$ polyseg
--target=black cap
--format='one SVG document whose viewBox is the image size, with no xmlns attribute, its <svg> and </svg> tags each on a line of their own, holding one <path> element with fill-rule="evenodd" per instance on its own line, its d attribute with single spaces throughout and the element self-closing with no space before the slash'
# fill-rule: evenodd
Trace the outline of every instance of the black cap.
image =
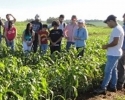
<svg viewBox="0 0 125 100">
<path fill-rule="evenodd" d="M 59 23 L 57 21 L 53 21 L 52 24 L 52 26 L 59 26 Z"/>
<path fill-rule="evenodd" d="M 106 23 L 111 20 L 115 21 L 116 23 L 116 19 L 117 17 L 113 15 L 109 15 L 105 21 L 103 22 Z"/>
<path fill-rule="evenodd" d="M 62 14 L 58 17 L 60 18 L 64 18 L 64 15 Z"/>
</svg>

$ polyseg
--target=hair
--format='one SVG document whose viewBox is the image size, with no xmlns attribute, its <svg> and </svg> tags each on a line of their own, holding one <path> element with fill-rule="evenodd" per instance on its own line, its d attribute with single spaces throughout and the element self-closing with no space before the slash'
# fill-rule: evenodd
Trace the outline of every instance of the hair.
<svg viewBox="0 0 125 100">
<path fill-rule="evenodd" d="M 28 23 L 25 30 L 25 35 L 30 35 L 30 33 L 33 33 L 33 29 L 31 28 L 29 33 L 29 28 L 31 24 L 32 23 Z"/>
<path fill-rule="evenodd" d="M 12 26 L 13 22 L 11 21 L 9 21 L 8 24 L 8 29 L 9 31 Z"/>
<path fill-rule="evenodd" d="M 52 26 L 59 26 L 59 22 L 57 21 L 53 21 L 52 24 Z"/>
<path fill-rule="evenodd" d="M 71 19 L 76 18 L 77 19 L 76 15 L 72 15 Z"/>
<path fill-rule="evenodd" d="M 47 24 L 43 24 L 42 27 L 43 28 L 48 28 L 48 25 Z"/>
<path fill-rule="evenodd" d="M 60 18 L 64 18 L 65 17 L 62 13 L 59 17 Z"/>
</svg>

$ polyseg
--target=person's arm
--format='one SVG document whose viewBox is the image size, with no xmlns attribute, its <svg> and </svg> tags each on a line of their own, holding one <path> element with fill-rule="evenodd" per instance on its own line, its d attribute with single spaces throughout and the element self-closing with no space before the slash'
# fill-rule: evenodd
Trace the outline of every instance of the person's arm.
<svg viewBox="0 0 125 100">
<path fill-rule="evenodd" d="M 42 28 L 42 23 L 40 21 L 40 25 L 39 32 Z"/>
<path fill-rule="evenodd" d="M 68 28 L 68 24 L 64 29 L 63 34 L 65 38 L 69 37 L 67 36 Z"/>
<path fill-rule="evenodd" d="M 11 14 L 9 14 L 13 19 L 14 24 L 16 22 L 16 18 Z"/>
<path fill-rule="evenodd" d="M 32 35 L 32 40 L 31 42 L 32 44 L 35 39 L 35 32 L 33 30 Z"/>
<path fill-rule="evenodd" d="M 41 37 L 39 33 L 38 35 L 38 40 L 39 46 L 41 43 Z"/>
<path fill-rule="evenodd" d="M 78 40 L 77 33 L 78 29 L 77 29 L 74 34 L 74 40 Z"/>
<path fill-rule="evenodd" d="M 84 36 L 79 39 L 83 41 L 86 40 L 87 40 L 88 36 L 88 32 L 87 29 L 85 29 L 83 35 Z"/>
<path fill-rule="evenodd" d="M 1 18 L 0 19 L 0 23 L 3 28 L 4 28 L 4 24 Z"/>
<path fill-rule="evenodd" d="M 110 43 L 106 45 L 103 45 L 102 48 L 105 49 L 110 48 L 108 47 L 113 47 L 117 45 L 119 40 L 119 37 L 114 37 L 113 41 Z"/>
<path fill-rule="evenodd" d="M 25 37 L 25 32 L 24 30 L 22 37 L 22 42 L 25 41 L 26 41 L 24 37 Z"/>
<path fill-rule="evenodd" d="M 60 38 L 55 42 L 53 43 L 56 44 L 62 40 L 63 36 L 63 32 L 64 31 L 60 30 Z"/>
</svg>

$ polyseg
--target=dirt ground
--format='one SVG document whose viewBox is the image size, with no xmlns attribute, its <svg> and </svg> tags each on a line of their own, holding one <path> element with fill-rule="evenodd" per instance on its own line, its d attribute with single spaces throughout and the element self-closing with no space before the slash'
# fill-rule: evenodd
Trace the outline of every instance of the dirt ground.
<svg viewBox="0 0 125 100">
<path fill-rule="evenodd" d="M 95 95 L 91 92 L 86 93 L 84 94 L 80 94 L 78 98 L 76 99 L 78 100 L 125 100 L 125 89 L 121 91 L 117 91 L 116 93 L 112 92 L 108 92 L 108 90 L 106 95 Z M 118 99 L 118 98 L 119 98 L 120 99 Z"/>
</svg>

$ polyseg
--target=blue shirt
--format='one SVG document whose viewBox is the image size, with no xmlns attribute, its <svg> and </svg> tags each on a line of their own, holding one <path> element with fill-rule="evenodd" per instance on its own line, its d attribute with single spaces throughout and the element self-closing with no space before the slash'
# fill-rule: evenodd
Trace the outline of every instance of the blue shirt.
<svg viewBox="0 0 125 100">
<path fill-rule="evenodd" d="M 123 46 L 122 47 L 123 50 L 125 50 L 125 36 L 124 36 Z M 123 26 L 124 32 L 125 33 L 125 25 Z M 124 34 L 125 35 L 125 34 Z"/>
<path fill-rule="evenodd" d="M 88 37 L 88 32 L 86 28 L 78 28 L 75 32 L 74 37 L 76 37 L 81 38 L 79 40 L 75 40 L 75 46 L 78 47 L 85 47 L 86 45 L 85 39 L 86 41 Z"/>
</svg>

